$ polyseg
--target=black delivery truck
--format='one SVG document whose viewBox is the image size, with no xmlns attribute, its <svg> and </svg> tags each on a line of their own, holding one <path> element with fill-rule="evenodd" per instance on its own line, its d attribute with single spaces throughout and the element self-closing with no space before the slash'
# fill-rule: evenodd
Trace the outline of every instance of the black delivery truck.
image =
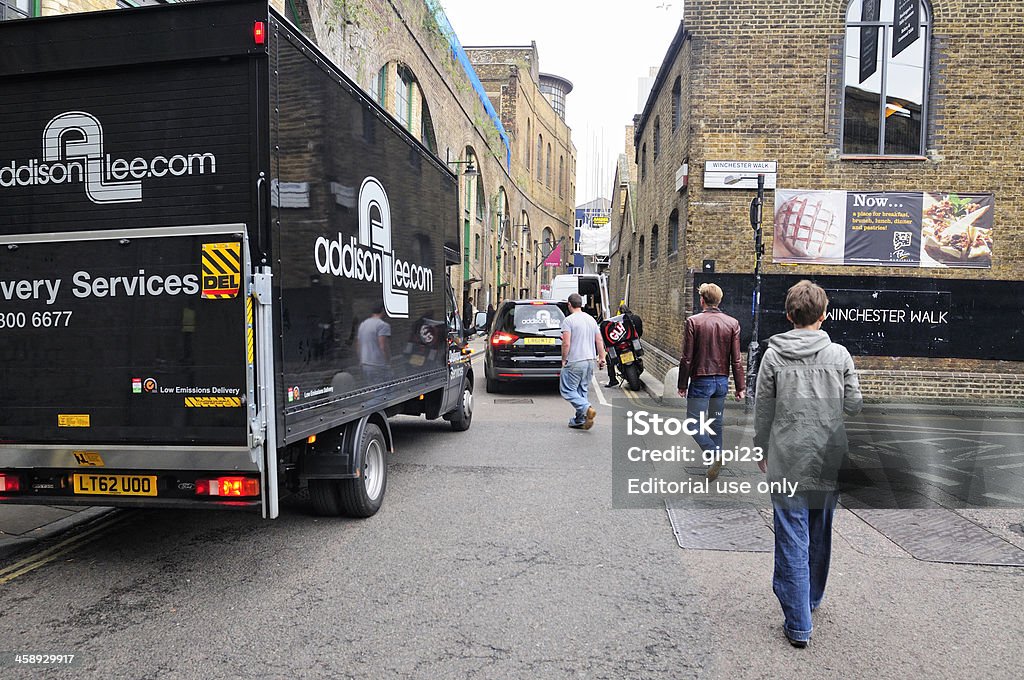
<svg viewBox="0 0 1024 680">
<path fill-rule="evenodd" d="M 466 430 L 471 422 L 473 377 L 447 272 L 459 260 L 457 186 L 454 174 L 263 0 L 225 0 L 0 22 L 0 468 L 0 502 L 33 504 L 251 508 L 276 518 L 280 493 L 306 486 L 317 512 L 370 516 L 381 506 L 387 479 L 386 454 L 394 450 L 388 418 L 400 414 L 447 419 L 454 430 Z"/>
</svg>

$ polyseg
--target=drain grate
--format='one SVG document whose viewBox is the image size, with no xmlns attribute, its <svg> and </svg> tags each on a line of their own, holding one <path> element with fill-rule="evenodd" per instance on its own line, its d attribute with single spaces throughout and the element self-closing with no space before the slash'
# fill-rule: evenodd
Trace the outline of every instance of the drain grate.
<svg viewBox="0 0 1024 680">
<path fill-rule="evenodd" d="M 533 404 L 534 400 L 531 398 L 495 398 L 494 401 L 495 404 Z"/>
<path fill-rule="evenodd" d="M 666 505 L 668 514 L 677 542 L 681 548 L 688 549 L 751 552 L 771 552 L 774 545 L 774 534 L 757 508 L 752 505 L 737 506 L 711 503 L 697 504 L 690 502 L 683 504 L 667 501 Z"/>
<path fill-rule="evenodd" d="M 932 562 L 987 565 L 1024 566 L 1024 550 L 1003 539 L 956 513 L 937 505 L 926 509 L 872 509 L 848 508 L 857 516 L 919 560 Z"/>
</svg>

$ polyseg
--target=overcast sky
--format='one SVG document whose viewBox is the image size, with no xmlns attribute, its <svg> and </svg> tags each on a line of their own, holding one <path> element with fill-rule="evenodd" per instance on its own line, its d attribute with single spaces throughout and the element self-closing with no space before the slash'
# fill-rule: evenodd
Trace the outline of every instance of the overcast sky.
<svg viewBox="0 0 1024 680">
<path fill-rule="evenodd" d="M 540 71 L 568 78 L 575 86 L 566 101 L 566 116 L 577 151 L 577 206 L 598 197 L 610 198 L 616 158 L 624 151 L 625 127 L 638 112 L 638 79 L 649 74 L 650 67 L 659 67 L 682 18 L 682 0 L 514 0 L 501 4 L 479 0 L 440 0 L 444 10 L 463 45 L 529 45 L 532 40 L 537 43 Z"/>
</svg>

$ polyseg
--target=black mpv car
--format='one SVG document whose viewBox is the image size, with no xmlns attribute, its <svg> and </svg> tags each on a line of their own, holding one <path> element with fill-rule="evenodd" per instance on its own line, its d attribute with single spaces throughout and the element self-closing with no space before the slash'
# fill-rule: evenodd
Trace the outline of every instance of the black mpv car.
<svg viewBox="0 0 1024 680">
<path fill-rule="evenodd" d="M 561 323 L 569 312 L 566 303 L 547 300 L 518 300 L 504 302 L 497 311 L 486 343 L 485 364 L 486 390 L 491 393 L 500 391 L 502 383 L 541 379 L 550 380 L 559 378 L 561 367 Z"/>
</svg>

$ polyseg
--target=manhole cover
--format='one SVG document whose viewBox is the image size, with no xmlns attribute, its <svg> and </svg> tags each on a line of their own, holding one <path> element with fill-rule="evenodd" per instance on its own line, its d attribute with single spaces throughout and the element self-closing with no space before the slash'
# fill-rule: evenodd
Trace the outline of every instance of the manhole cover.
<svg viewBox="0 0 1024 680">
<path fill-rule="evenodd" d="M 919 560 L 934 562 L 966 564 L 1024 566 L 1024 551 L 951 510 L 938 506 L 926 509 L 872 509 L 848 508 L 856 515 Z"/>
<path fill-rule="evenodd" d="M 494 401 L 495 404 L 531 404 L 535 401 L 531 398 L 495 398 Z"/>
<path fill-rule="evenodd" d="M 669 501 L 665 504 L 677 542 L 681 548 L 689 549 L 753 552 L 771 552 L 774 545 L 774 534 L 757 508 L 752 505 L 739 506 L 709 503 L 705 504 L 679 504 Z"/>
</svg>

